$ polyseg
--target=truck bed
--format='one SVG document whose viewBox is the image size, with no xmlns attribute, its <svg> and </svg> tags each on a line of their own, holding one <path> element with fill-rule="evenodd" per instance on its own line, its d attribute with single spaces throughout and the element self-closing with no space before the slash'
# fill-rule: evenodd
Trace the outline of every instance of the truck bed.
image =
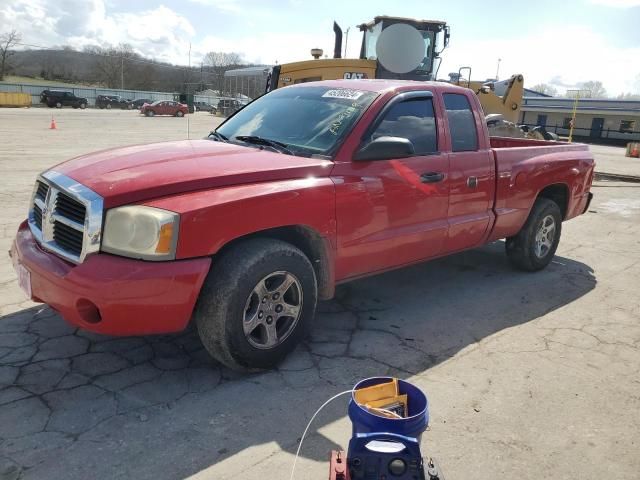
<svg viewBox="0 0 640 480">
<path fill-rule="evenodd" d="M 495 226 L 491 236 L 492 240 L 503 238 L 513 235 L 520 229 L 527 217 L 532 204 L 530 198 L 536 198 L 542 189 L 554 186 L 559 195 L 565 195 L 567 207 L 564 216 L 565 221 L 582 213 L 591 183 L 594 169 L 593 157 L 586 144 L 501 137 L 490 137 L 490 144 L 493 150 L 496 172 L 496 195 L 494 209 L 496 216 Z"/>
</svg>

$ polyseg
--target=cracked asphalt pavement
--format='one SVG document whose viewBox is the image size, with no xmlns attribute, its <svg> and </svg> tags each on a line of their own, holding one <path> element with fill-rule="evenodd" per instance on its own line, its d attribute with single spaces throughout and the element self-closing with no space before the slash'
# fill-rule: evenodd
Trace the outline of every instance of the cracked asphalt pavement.
<svg viewBox="0 0 640 480">
<path fill-rule="evenodd" d="M 640 184 L 597 182 L 589 213 L 563 225 L 563 235 L 556 259 L 546 270 L 532 275 L 510 269 L 501 242 L 446 258 L 339 286 L 335 300 L 323 303 L 310 337 L 276 370 L 247 376 L 232 372 L 210 360 L 192 329 L 177 335 L 120 338 L 97 335 L 70 327 L 50 308 L 27 301 L 19 289 L 8 256 L 0 264 L 0 479 L 250 479 L 288 478 L 301 432 L 314 411 L 330 396 L 350 388 L 357 380 L 373 375 L 395 375 L 418 384 L 429 396 L 431 423 L 423 438 L 423 452 L 436 457 L 448 478 L 594 479 L 599 478 L 637 479 L 640 468 Z M 122 144 L 186 137 L 186 119 L 144 118 L 132 112 L 56 110 L 57 131 L 47 131 L 50 109 L 0 110 L 0 169 L 3 181 L 0 249 L 6 252 L 25 211 L 36 173 L 76 154 Z M 351 431 L 346 412 L 347 397 L 340 398 L 319 415 L 302 448 L 296 479 L 327 478 L 329 449 L 347 446 Z M 191 137 L 201 137 L 218 121 L 205 113 L 190 118 Z"/>
</svg>

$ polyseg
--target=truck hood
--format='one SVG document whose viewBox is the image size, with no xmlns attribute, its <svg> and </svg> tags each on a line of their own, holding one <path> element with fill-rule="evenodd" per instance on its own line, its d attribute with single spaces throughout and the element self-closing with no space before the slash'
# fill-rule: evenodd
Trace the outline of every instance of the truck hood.
<svg viewBox="0 0 640 480">
<path fill-rule="evenodd" d="M 313 177 L 328 176 L 333 162 L 323 159 L 298 157 L 252 147 L 207 140 L 184 140 L 126 147 L 101 151 L 81 156 L 58 165 L 52 169 L 67 176 L 91 189 L 103 197 L 106 208 L 147 200 L 163 196 L 204 189 L 240 184 Z"/>
</svg>

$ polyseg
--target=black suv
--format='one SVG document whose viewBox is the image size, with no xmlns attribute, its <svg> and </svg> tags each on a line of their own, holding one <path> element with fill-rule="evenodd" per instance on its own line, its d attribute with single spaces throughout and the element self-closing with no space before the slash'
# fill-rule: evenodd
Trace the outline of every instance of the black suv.
<svg viewBox="0 0 640 480">
<path fill-rule="evenodd" d="M 117 95 L 97 95 L 95 104 L 97 108 L 104 109 L 118 108 L 123 109 L 133 109 L 133 104 L 130 100 L 126 100 L 121 97 Z"/>
<path fill-rule="evenodd" d="M 209 112 L 213 114 L 217 114 L 217 108 L 209 103 L 197 101 L 193 103 L 193 104 L 196 111 L 204 111 Z"/>
<path fill-rule="evenodd" d="M 133 107 L 137 109 L 141 109 L 141 108 L 145 103 L 150 104 L 154 102 L 154 100 L 142 98 L 141 99 L 137 99 L 132 102 Z"/>
<path fill-rule="evenodd" d="M 87 99 L 85 98 L 75 96 L 72 92 L 51 90 L 44 90 L 40 96 L 40 102 L 45 104 L 51 108 L 55 107 L 60 109 L 64 106 L 70 106 L 74 108 L 79 108 L 84 109 L 87 107 L 88 103 Z"/>
</svg>

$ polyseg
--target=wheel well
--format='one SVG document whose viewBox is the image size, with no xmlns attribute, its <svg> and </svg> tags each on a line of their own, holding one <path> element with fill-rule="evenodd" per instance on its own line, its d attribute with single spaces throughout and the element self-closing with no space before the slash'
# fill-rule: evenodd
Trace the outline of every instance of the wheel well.
<svg viewBox="0 0 640 480">
<path fill-rule="evenodd" d="M 331 248 L 329 241 L 318 234 L 315 230 L 304 226 L 295 225 L 293 226 L 278 227 L 249 234 L 233 240 L 225 245 L 216 255 L 222 255 L 226 250 L 239 242 L 252 238 L 269 238 L 281 240 L 291 244 L 300 249 L 307 257 L 310 261 L 315 271 L 318 284 L 318 295 L 320 299 L 327 300 L 333 297 L 335 289 L 335 283 L 333 273 L 332 257 Z"/>
<path fill-rule="evenodd" d="M 561 211 L 563 220 L 566 217 L 568 204 L 568 200 L 569 196 L 568 187 L 564 184 L 554 184 L 546 187 L 541 191 L 539 193 L 537 198 L 546 198 L 553 201 L 557 204 Z"/>
</svg>

